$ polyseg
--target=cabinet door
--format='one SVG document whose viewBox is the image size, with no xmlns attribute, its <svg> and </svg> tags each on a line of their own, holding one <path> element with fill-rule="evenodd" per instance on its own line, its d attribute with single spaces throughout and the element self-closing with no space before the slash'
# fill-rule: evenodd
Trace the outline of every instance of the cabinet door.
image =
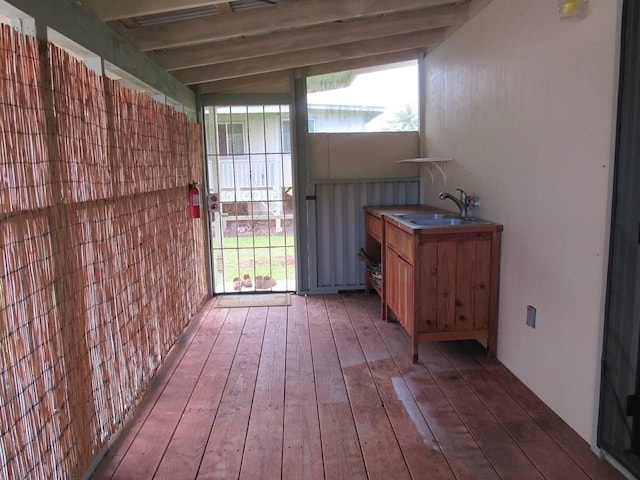
<svg viewBox="0 0 640 480">
<path fill-rule="evenodd" d="M 491 304 L 491 273 L 492 269 L 491 260 L 491 238 L 476 234 L 465 237 L 459 236 L 442 237 L 422 242 L 419 247 L 419 262 L 417 266 L 420 296 L 416 321 L 418 333 L 480 331 L 488 329 Z"/>
<path fill-rule="evenodd" d="M 397 273 L 398 295 L 398 306 L 401 318 L 401 323 L 408 332 L 413 336 L 414 312 L 414 282 L 413 267 L 398 256 Z"/>
<path fill-rule="evenodd" d="M 387 248 L 385 252 L 385 262 L 383 269 L 384 280 L 383 284 L 385 295 L 385 300 L 387 308 L 393 311 L 396 316 L 399 316 L 398 307 L 398 292 L 397 290 L 398 282 L 397 276 L 399 256 L 392 250 Z"/>
<path fill-rule="evenodd" d="M 387 248 L 386 255 L 386 271 L 385 275 L 386 281 L 387 303 L 399 321 L 408 332 L 412 333 L 414 305 L 413 302 L 414 282 L 413 267 L 405 261 L 393 250 Z"/>
</svg>

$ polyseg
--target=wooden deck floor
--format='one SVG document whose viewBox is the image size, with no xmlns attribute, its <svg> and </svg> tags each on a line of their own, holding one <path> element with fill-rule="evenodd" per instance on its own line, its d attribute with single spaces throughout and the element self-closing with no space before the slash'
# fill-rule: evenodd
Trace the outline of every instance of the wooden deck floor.
<svg viewBox="0 0 640 480">
<path fill-rule="evenodd" d="M 173 351 L 132 418 L 96 470 L 92 479 L 161 479 L 374 479 L 520 479 L 604 480 L 624 478 L 590 451 L 587 444 L 498 362 L 485 360 L 482 349 L 476 342 L 425 344 L 421 346 L 421 364 L 411 364 L 409 342 L 398 325 L 379 321 L 379 303 L 374 295 L 351 294 L 325 296 L 293 297 L 290 307 L 214 309 L 209 302 Z"/>
</svg>

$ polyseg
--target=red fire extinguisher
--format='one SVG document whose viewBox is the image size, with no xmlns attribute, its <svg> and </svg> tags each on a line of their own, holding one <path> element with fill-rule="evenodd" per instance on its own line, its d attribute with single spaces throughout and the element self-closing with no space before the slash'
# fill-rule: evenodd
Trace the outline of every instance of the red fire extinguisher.
<svg viewBox="0 0 640 480">
<path fill-rule="evenodd" d="M 189 184 L 189 203 L 190 215 L 192 219 L 200 218 L 200 191 L 198 187 L 198 182 L 194 180 L 193 182 Z"/>
</svg>

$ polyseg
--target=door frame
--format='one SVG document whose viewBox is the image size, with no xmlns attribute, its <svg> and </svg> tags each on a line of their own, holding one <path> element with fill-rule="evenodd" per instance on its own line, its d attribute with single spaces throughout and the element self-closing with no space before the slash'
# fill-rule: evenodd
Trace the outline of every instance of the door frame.
<svg viewBox="0 0 640 480">
<path fill-rule="evenodd" d="M 628 198 L 622 198 L 628 190 L 624 189 L 621 180 L 624 168 L 629 166 L 636 154 L 640 154 L 640 145 L 634 146 L 633 135 L 629 135 L 631 129 L 640 125 L 633 117 L 640 118 L 640 37 L 636 34 L 640 29 L 640 3 L 618 0 L 618 28 L 619 36 L 618 53 L 618 83 L 617 112 L 615 132 L 615 147 L 613 175 L 611 187 L 610 210 L 609 247 L 605 298 L 603 308 L 603 324 L 600 342 L 600 363 L 597 404 L 595 414 L 596 426 L 592 448 L 627 476 L 631 478 L 631 468 L 617 452 L 608 451 L 603 438 L 604 399 L 606 384 L 606 368 L 607 341 L 613 314 L 612 310 L 614 299 L 613 284 L 622 278 L 616 267 L 618 251 L 616 244 L 617 238 L 621 233 L 622 226 L 619 222 L 618 214 L 626 200 L 628 206 Z M 640 373 L 639 367 L 635 374 Z M 638 246 L 640 257 L 640 242 Z"/>
<path fill-rule="evenodd" d="M 206 132 L 204 126 L 204 111 L 206 107 L 227 106 L 251 106 L 274 105 L 288 105 L 291 133 L 291 147 L 292 177 L 294 201 L 294 248 L 296 259 L 295 277 L 296 283 L 296 291 L 299 291 L 300 282 L 299 265 L 300 260 L 299 221 L 300 214 L 297 208 L 298 202 L 297 198 L 301 194 L 296 173 L 298 161 L 296 135 L 296 124 L 295 105 L 292 94 L 201 94 L 200 99 L 200 106 L 203 129 L 204 171 L 204 190 L 206 195 L 210 191 L 208 164 L 208 156 L 212 153 L 207 151 Z M 211 245 L 211 215 L 207 207 L 205 226 L 206 231 L 208 278 L 211 297 L 219 293 L 215 291 L 215 275 L 214 262 Z"/>
</svg>

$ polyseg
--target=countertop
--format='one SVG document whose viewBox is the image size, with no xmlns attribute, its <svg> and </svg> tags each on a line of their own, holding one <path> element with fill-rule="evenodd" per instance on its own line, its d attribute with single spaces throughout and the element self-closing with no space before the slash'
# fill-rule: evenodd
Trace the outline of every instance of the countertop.
<svg viewBox="0 0 640 480">
<path fill-rule="evenodd" d="M 503 225 L 498 223 L 479 218 L 475 221 L 471 221 L 455 225 L 418 225 L 398 217 L 398 215 L 417 213 L 442 213 L 456 217 L 454 213 L 427 205 L 396 205 L 394 206 L 366 206 L 364 210 L 381 219 L 383 218 L 402 229 L 410 233 L 429 234 L 485 232 L 503 231 Z"/>
</svg>

